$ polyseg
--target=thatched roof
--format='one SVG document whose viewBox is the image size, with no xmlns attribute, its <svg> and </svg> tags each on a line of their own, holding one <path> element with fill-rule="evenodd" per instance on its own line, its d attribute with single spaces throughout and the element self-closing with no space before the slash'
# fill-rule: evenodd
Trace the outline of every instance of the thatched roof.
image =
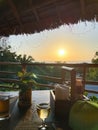
<svg viewBox="0 0 98 130">
<path fill-rule="evenodd" d="M 86 20 L 90 21 L 95 19 L 98 20 L 98 0 L 0 0 L 0 35 L 21 34 L 19 33 L 30 33 L 39 32 L 46 29 L 52 29 L 64 24 L 72 24 L 76 23 L 81 20 Z"/>
</svg>

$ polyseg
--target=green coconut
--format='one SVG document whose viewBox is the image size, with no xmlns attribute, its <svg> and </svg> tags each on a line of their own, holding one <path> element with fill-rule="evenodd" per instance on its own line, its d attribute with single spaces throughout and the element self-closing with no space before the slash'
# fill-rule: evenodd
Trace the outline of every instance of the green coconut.
<svg viewBox="0 0 98 130">
<path fill-rule="evenodd" d="M 71 109 L 69 117 L 69 123 L 70 127 L 74 130 L 98 130 L 98 104 L 92 101 L 78 101 L 75 103 L 74 104 Z"/>
</svg>

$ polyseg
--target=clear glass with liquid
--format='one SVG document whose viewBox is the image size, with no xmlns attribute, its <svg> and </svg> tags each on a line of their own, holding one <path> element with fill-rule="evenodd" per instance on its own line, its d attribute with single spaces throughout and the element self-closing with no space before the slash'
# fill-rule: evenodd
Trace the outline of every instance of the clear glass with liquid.
<svg viewBox="0 0 98 130">
<path fill-rule="evenodd" d="M 45 123 L 45 119 L 49 116 L 50 110 L 50 105 L 47 103 L 41 103 L 37 105 L 37 111 L 38 115 L 42 120 L 42 125 L 38 127 L 42 130 L 46 130 L 47 129 L 47 125 Z"/>
<path fill-rule="evenodd" d="M 9 96 L 0 96 L 0 120 L 2 120 L 9 119 L 10 115 L 9 109 L 10 107 L 9 108 L 10 103 L 10 99 Z"/>
</svg>

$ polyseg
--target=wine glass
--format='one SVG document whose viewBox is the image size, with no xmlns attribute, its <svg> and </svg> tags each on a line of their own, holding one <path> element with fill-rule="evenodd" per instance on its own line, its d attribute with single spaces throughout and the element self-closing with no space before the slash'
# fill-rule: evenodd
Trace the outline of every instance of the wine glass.
<svg viewBox="0 0 98 130">
<path fill-rule="evenodd" d="M 46 119 L 49 115 L 50 111 L 50 107 L 49 103 L 41 103 L 37 105 L 37 111 L 38 115 L 42 120 L 42 125 L 38 127 L 40 128 L 38 129 L 45 130 L 47 129 L 47 126 L 45 122 Z"/>
</svg>

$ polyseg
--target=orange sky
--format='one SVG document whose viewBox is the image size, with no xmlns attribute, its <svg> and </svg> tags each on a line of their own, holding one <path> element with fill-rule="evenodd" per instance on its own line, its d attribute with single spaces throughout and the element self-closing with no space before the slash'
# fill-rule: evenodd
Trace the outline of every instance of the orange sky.
<svg viewBox="0 0 98 130">
<path fill-rule="evenodd" d="M 98 32 L 98 24 L 95 22 L 90 23 L 86 22 L 87 23 L 78 23 L 77 25 L 61 26 L 60 28 L 48 31 L 46 31 L 46 30 L 40 33 L 36 33 L 31 35 L 24 35 L 10 36 L 9 38 L 9 42 L 13 49 L 19 54 L 25 54 L 30 55 L 37 61 L 57 61 L 76 62 L 80 62 L 91 61 L 96 51 L 98 51 L 98 40 L 97 36 Z M 66 50 L 66 51 L 65 55 L 60 56 L 59 54 L 58 56 L 58 51 L 61 49 Z"/>
</svg>

